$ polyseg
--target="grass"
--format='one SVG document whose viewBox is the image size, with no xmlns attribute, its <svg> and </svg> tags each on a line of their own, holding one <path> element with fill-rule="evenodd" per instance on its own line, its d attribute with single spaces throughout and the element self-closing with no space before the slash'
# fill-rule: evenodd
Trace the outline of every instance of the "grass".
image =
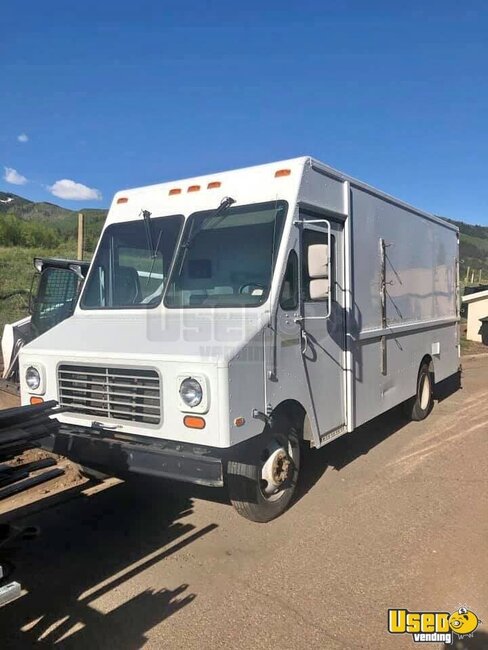
<svg viewBox="0 0 488 650">
<path fill-rule="evenodd" d="M 28 301 L 31 284 L 34 273 L 33 257 L 62 257 L 72 258 L 76 257 L 76 250 L 60 247 L 53 249 L 40 249 L 13 247 L 0 247 L 0 337 L 5 323 L 10 323 L 20 319 L 28 314 Z"/>
</svg>

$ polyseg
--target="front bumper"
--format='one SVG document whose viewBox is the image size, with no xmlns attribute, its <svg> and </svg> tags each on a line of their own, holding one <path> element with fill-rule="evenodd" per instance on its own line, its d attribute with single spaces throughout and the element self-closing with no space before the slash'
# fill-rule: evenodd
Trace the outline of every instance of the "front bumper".
<svg viewBox="0 0 488 650">
<path fill-rule="evenodd" d="M 124 440 L 107 430 L 61 424 L 57 432 L 49 438 L 43 440 L 43 448 L 66 457 L 75 462 L 104 473 L 122 477 L 132 473 L 156 476 L 215 487 L 224 486 L 224 469 L 226 450 L 152 438 L 148 439 L 138 436 L 124 436 Z"/>
</svg>

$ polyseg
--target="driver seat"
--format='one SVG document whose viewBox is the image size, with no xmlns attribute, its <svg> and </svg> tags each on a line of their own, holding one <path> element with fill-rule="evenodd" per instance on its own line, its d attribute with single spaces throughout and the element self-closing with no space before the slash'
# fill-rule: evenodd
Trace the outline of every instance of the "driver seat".
<svg viewBox="0 0 488 650">
<path fill-rule="evenodd" d="M 139 276 L 135 267 L 119 266 L 115 275 L 114 292 L 114 302 L 118 305 L 129 305 L 139 303 L 141 299 L 141 292 Z"/>
</svg>

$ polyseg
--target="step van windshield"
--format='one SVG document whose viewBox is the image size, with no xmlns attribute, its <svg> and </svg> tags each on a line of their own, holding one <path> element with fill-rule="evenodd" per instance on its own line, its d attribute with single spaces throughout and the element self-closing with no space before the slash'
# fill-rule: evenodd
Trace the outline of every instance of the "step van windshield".
<svg viewBox="0 0 488 650">
<path fill-rule="evenodd" d="M 106 228 L 83 291 L 80 305 L 82 309 L 107 309 L 152 308 L 160 304 L 184 219 L 181 214 L 172 216 L 151 218 L 150 222 L 153 251 L 147 235 L 146 226 L 143 219 L 113 224 Z"/>
<path fill-rule="evenodd" d="M 228 208 L 223 213 L 213 217 L 210 211 L 194 213 L 187 221 L 171 276 L 167 284 L 164 302 L 166 307 L 175 308 L 255 307 L 264 303 L 268 297 L 274 265 L 279 247 L 288 205 L 285 201 L 268 202 Z"/>
</svg>

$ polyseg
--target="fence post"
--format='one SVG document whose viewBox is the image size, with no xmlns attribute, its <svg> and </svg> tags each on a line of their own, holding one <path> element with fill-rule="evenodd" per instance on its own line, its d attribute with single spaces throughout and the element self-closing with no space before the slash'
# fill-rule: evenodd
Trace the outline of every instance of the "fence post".
<svg viewBox="0 0 488 650">
<path fill-rule="evenodd" d="M 77 249 L 77 259 L 82 260 L 83 258 L 84 231 L 84 214 L 80 212 L 78 215 L 78 235 L 77 244 L 78 242 Z"/>
</svg>

